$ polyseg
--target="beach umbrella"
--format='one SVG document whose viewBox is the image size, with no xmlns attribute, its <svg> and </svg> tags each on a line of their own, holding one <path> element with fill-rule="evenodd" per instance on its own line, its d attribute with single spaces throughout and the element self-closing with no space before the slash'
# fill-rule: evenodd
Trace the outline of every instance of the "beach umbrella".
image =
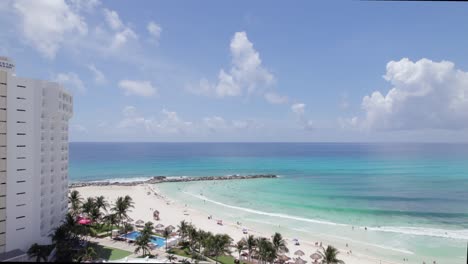
<svg viewBox="0 0 468 264">
<path fill-rule="evenodd" d="M 164 228 L 164 225 L 160 223 L 159 224 L 155 226 L 155 228 L 160 229 Z"/>
<path fill-rule="evenodd" d="M 310 255 L 310 258 L 314 260 L 318 260 L 322 258 L 322 256 L 321 255 L 317 253 L 314 253 Z"/>
<path fill-rule="evenodd" d="M 166 228 L 171 231 L 175 229 L 175 227 L 171 225 L 167 226 Z"/>
<path fill-rule="evenodd" d="M 296 259 L 294 263 L 297 264 L 304 264 L 308 262 L 304 260 L 299 257 L 299 258 Z"/>
<path fill-rule="evenodd" d="M 135 224 L 140 225 L 144 224 L 144 221 L 140 219 L 135 222 L 137 223 Z"/>
<path fill-rule="evenodd" d="M 281 254 L 283 255 L 278 256 L 278 260 L 282 261 L 280 262 L 285 262 L 290 260 L 291 258 L 285 255 L 285 254 Z"/>
<path fill-rule="evenodd" d="M 305 254 L 302 250 L 298 250 L 293 254 L 299 256 L 304 256 Z"/>
<path fill-rule="evenodd" d="M 82 225 L 86 225 L 91 224 L 92 221 L 90 219 L 84 218 L 82 218 L 77 222 Z"/>
</svg>

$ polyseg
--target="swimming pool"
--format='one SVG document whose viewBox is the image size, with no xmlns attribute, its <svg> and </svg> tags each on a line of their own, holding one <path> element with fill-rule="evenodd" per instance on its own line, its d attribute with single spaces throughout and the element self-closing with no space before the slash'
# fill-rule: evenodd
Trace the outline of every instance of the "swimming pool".
<svg viewBox="0 0 468 264">
<path fill-rule="evenodd" d="M 163 247 L 165 244 L 165 239 L 161 237 L 155 236 L 151 236 L 150 241 L 152 243 L 158 247 Z M 135 240 L 140 236 L 140 232 L 138 231 L 134 231 L 129 233 L 119 236 L 130 240 Z"/>
</svg>

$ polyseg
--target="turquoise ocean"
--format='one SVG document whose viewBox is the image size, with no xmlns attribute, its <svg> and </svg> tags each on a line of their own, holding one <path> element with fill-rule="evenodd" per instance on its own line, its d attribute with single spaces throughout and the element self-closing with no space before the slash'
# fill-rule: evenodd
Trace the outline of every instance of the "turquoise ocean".
<svg viewBox="0 0 468 264">
<path fill-rule="evenodd" d="M 280 178 L 236 181 L 175 183 L 166 183 L 158 186 L 167 196 L 184 202 L 202 211 L 217 212 L 218 216 L 253 228 L 279 231 L 288 236 L 307 240 L 308 237 L 319 237 L 327 241 L 334 241 L 339 248 L 349 244 L 358 251 L 385 261 L 402 262 L 403 257 L 409 259 L 408 263 L 432 263 L 434 259 L 439 263 L 466 263 L 468 235 L 468 144 L 378 143 L 70 143 L 70 181 L 130 181 L 144 179 L 154 176 L 217 176 L 221 175 L 278 174 Z"/>
</svg>

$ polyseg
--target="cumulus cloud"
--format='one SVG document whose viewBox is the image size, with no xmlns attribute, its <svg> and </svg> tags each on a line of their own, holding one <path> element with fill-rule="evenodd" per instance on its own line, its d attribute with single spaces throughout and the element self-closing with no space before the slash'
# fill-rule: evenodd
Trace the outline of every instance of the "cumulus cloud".
<svg viewBox="0 0 468 264">
<path fill-rule="evenodd" d="M 148 81 L 123 80 L 122 79 L 119 83 L 119 87 L 123 90 L 125 91 L 125 95 L 129 96 L 130 95 L 135 95 L 145 97 L 149 97 L 155 95 L 157 95 L 157 89 Z"/>
<path fill-rule="evenodd" d="M 307 119 L 305 113 L 305 109 L 306 105 L 303 103 L 296 103 L 291 106 L 291 108 L 292 112 L 296 115 L 299 123 L 305 130 L 313 130 L 314 128 L 314 122 L 311 120 Z"/>
<path fill-rule="evenodd" d="M 76 73 L 72 72 L 67 72 L 69 73 L 61 73 L 57 74 L 54 78 L 54 82 L 55 81 L 63 85 L 65 88 L 78 91 L 78 92 L 83 93 L 87 90 L 86 89 L 83 83 L 83 82 Z"/>
<path fill-rule="evenodd" d="M 225 120 L 221 117 L 217 116 L 212 116 L 214 117 L 207 117 L 203 118 L 203 122 L 206 127 L 211 131 L 214 132 L 221 129 L 225 129 L 227 125 Z"/>
<path fill-rule="evenodd" d="M 160 37 L 162 30 L 161 26 L 158 24 L 152 21 L 150 21 L 147 26 L 147 29 L 152 41 L 153 41 L 157 43 L 159 42 Z"/>
<path fill-rule="evenodd" d="M 454 63 L 447 61 L 435 62 L 425 58 L 415 62 L 403 57 L 400 61 L 391 61 L 387 64 L 385 78 L 393 87 L 385 94 L 375 90 L 371 95 L 363 96 L 362 107 L 366 115 L 361 118 L 355 118 L 352 122 L 359 127 L 374 130 L 401 130 L 424 129 L 460 129 L 468 127 L 468 73 L 455 68 Z"/>
<path fill-rule="evenodd" d="M 147 133 L 152 134 L 162 133 L 165 134 L 184 133 L 187 129 L 191 127 L 192 123 L 185 121 L 180 118 L 176 112 L 164 109 L 160 112 L 161 117 L 160 119 L 150 118 L 145 117 L 139 114 L 134 106 L 126 106 L 122 111 L 123 119 L 118 123 L 117 128 L 122 129 L 133 128 L 143 128 Z"/>
<path fill-rule="evenodd" d="M 70 3 L 73 8 L 74 9 L 78 11 L 83 11 L 90 12 L 94 11 L 95 8 L 101 4 L 102 3 L 98 0 L 70 0 Z"/>
<path fill-rule="evenodd" d="M 102 84 L 107 82 L 107 80 L 104 74 L 99 70 L 98 70 L 94 64 L 91 64 L 87 66 L 88 68 L 94 75 L 95 82 L 99 84 Z"/>
<path fill-rule="evenodd" d="M 123 46 L 130 41 L 138 39 L 138 35 L 128 26 L 123 23 L 116 11 L 107 9 L 104 9 L 104 13 L 105 19 L 108 25 L 114 32 L 111 45 L 111 49 L 118 49 Z"/>
<path fill-rule="evenodd" d="M 272 92 L 269 92 L 264 95 L 264 96 L 267 101 L 272 104 L 282 104 L 287 103 L 289 99 L 288 98 L 287 96 L 282 96 L 276 93 Z"/>
<path fill-rule="evenodd" d="M 20 18 L 20 23 L 22 34 L 28 43 L 46 57 L 53 59 L 67 36 L 80 35 L 87 35 L 88 28 L 84 18 L 80 16 L 78 12 L 74 10 L 63 0 L 47 0 L 41 1 L 17 0 L 12 6 Z"/>
<path fill-rule="evenodd" d="M 86 127 L 78 124 L 74 124 L 76 125 L 71 126 L 72 130 L 80 133 L 88 133 L 88 131 Z"/>
<path fill-rule="evenodd" d="M 239 96 L 245 93 L 250 94 L 270 86 L 275 83 L 275 79 L 274 75 L 264 68 L 258 52 L 254 49 L 253 44 L 248 38 L 246 32 L 236 32 L 231 40 L 230 47 L 230 51 L 232 59 L 231 63 L 231 67 L 229 71 L 222 69 L 219 71 L 217 83 L 211 84 L 205 79 L 201 79 L 199 87 L 190 87 L 189 91 L 197 94 L 210 95 L 214 95 L 220 97 L 235 96 Z"/>
<path fill-rule="evenodd" d="M 306 105 L 302 103 L 296 103 L 291 106 L 291 110 L 296 114 L 301 115 L 303 115 L 305 111 L 305 107 Z"/>
</svg>

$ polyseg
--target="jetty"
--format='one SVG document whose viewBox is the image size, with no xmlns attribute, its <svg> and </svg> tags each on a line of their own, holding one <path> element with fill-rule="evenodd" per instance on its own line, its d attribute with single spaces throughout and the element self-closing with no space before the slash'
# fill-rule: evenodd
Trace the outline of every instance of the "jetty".
<svg viewBox="0 0 468 264">
<path fill-rule="evenodd" d="M 134 186 L 144 184 L 157 184 L 171 182 L 181 182 L 204 181 L 212 181 L 235 180 L 241 180 L 269 178 L 278 178 L 278 176 L 273 174 L 258 174 L 254 175 L 237 175 L 215 176 L 186 177 L 182 177 L 172 176 L 171 177 L 165 176 L 154 176 L 149 179 L 145 180 L 137 181 L 127 181 L 121 182 L 117 181 L 98 181 L 78 182 L 74 182 L 69 184 L 69 188 L 73 188 L 91 186 L 108 186 L 112 185 L 119 186 Z"/>
</svg>

